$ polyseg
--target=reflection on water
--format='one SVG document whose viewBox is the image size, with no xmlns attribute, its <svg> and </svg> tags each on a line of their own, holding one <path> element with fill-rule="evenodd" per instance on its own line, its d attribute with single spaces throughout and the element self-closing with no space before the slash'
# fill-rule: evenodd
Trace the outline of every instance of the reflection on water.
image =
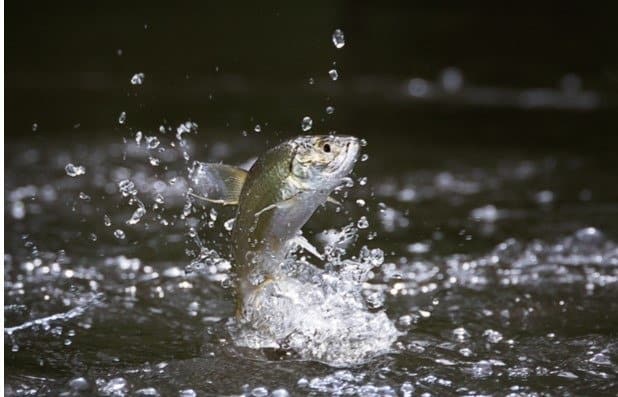
<svg viewBox="0 0 618 397">
<path fill-rule="evenodd" d="M 338 199 L 345 202 L 342 212 L 329 207 L 319 210 L 305 229 L 309 238 L 330 255 L 361 252 L 364 245 L 384 251 L 384 257 L 354 276 L 364 285 L 359 299 L 377 314 L 365 324 L 375 330 L 390 322 L 379 312 L 383 307 L 401 334 L 387 354 L 358 366 L 337 369 L 281 352 L 280 348 L 304 342 L 291 337 L 273 350 L 247 350 L 236 345 L 227 324 L 234 311 L 227 243 L 233 211 L 225 207 L 213 209 L 187 197 L 187 174 L 193 158 L 240 164 L 257 154 L 243 135 L 200 145 L 192 123 L 131 136 L 127 143 L 99 140 L 87 146 L 14 144 L 6 178 L 5 328 L 6 388 L 20 395 L 39 393 L 170 395 L 220 394 L 289 395 L 309 393 L 380 395 L 503 393 L 525 393 L 558 390 L 580 393 L 615 390 L 618 365 L 618 344 L 613 334 L 617 310 L 618 256 L 615 190 L 611 172 L 598 171 L 597 159 L 569 156 L 542 158 L 497 152 L 471 158 L 467 152 L 419 151 L 412 168 L 407 157 L 380 150 L 380 143 L 369 142 L 370 159 L 359 164 L 354 186 Z M 337 349 L 350 347 L 327 338 L 312 347 L 318 361 Z M 384 173 L 378 165 L 389 159 L 401 165 L 398 173 Z"/>
</svg>

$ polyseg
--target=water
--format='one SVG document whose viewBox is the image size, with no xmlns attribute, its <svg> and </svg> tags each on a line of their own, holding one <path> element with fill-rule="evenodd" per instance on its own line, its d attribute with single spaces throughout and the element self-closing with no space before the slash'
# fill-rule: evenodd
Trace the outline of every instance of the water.
<svg viewBox="0 0 618 397">
<path fill-rule="evenodd" d="M 72 391 L 149 395 L 217 393 L 283 393 L 401 393 L 464 394 L 468 393 L 615 390 L 618 348 L 615 335 L 618 270 L 617 216 L 611 172 L 597 168 L 598 159 L 580 156 L 522 157 L 506 152 L 487 153 L 481 160 L 450 148 L 448 156 L 435 157 L 419 147 L 414 165 L 392 172 L 375 166 L 397 155 L 369 142 L 370 160 L 358 164 L 355 179 L 368 181 L 348 189 L 343 209 L 321 208 L 305 228 L 307 237 L 328 255 L 363 258 L 362 246 L 384 251 L 384 258 L 354 276 L 364 285 L 361 295 L 327 306 L 322 290 L 329 283 L 288 284 L 284 295 L 303 293 L 301 316 L 316 330 L 337 330 L 337 335 L 317 332 L 312 339 L 298 332 L 260 351 L 241 347 L 260 345 L 263 336 L 237 335 L 230 326 L 235 309 L 229 282 L 229 262 L 217 257 L 225 254 L 233 210 L 221 206 L 215 213 L 198 201 L 187 207 L 185 150 L 195 158 L 208 159 L 225 149 L 225 163 L 240 164 L 256 153 L 243 136 L 223 141 L 210 140 L 207 149 L 193 143 L 173 149 L 174 135 L 160 135 L 166 169 L 151 169 L 147 148 L 100 138 L 94 145 L 70 147 L 58 144 L 15 143 L 6 180 L 5 329 L 6 382 L 15 393 Z M 376 336 L 370 341 L 385 349 L 366 356 L 347 339 L 344 324 Z M 326 266 L 324 276 L 335 290 L 353 267 Z M 78 159 L 89 176 L 72 178 L 63 172 L 68 159 Z M 350 306 L 362 303 L 371 308 L 357 325 L 348 315 Z M 333 309 L 330 329 L 318 325 L 324 306 Z M 336 360 L 356 352 L 359 364 L 350 366 Z M 135 214 L 142 206 L 129 200 L 138 198 L 147 211 L 134 223 Z M 551 192 L 553 200 L 538 200 L 539 192 Z M 271 307 L 265 320 L 277 318 L 277 308 Z M 186 265 L 200 263 L 195 271 L 185 272 Z M 92 199 L 79 199 L 82 192 Z"/>
<path fill-rule="evenodd" d="M 607 34 L 600 19 L 586 26 L 586 15 L 578 15 L 578 52 L 550 41 L 556 31 L 572 31 L 570 17 L 547 26 L 545 17 L 520 21 L 496 13 L 488 20 L 485 13 L 445 14 L 418 9 L 411 14 L 367 8 L 361 4 L 349 9 L 362 24 L 344 17 L 347 46 L 339 20 L 318 11 L 281 10 L 237 13 L 188 11 L 170 24 L 150 13 L 87 26 L 87 35 L 67 38 L 77 20 L 56 21 L 58 13 L 21 10 L 24 22 L 6 28 L 22 41 L 9 47 L 7 133 L 5 188 L 5 395 L 195 396 L 200 395 L 540 395 L 615 395 L 618 389 L 618 214 L 614 131 L 615 97 L 611 72 L 597 73 L 594 65 L 611 65 L 599 43 Z M 332 131 L 361 136 L 364 152 L 354 174 L 334 197 L 344 204 L 321 207 L 303 230 L 325 260 L 300 249 L 282 265 L 282 279 L 265 285 L 246 315 L 252 322 L 237 322 L 229 248 L 234 209 L 210 205 L 188 193 L 193 160 L 250 166 L 260 152 L 294 134 Z M 59 71 L 37 69 L 51 58 Z M 240 33 L 227 35 L 232 16 Z M 104 72 L 78 72 L 95 63 Z M 113 37 L 102 46 L 95 37 Z M 515 39 L 521 46 L 501 48 Z"/>
</svg>

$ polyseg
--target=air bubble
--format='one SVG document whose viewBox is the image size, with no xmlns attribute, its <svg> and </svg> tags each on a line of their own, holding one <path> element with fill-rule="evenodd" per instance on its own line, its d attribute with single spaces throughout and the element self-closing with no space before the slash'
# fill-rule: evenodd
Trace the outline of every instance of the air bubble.
<svg viewBox="0 0 618 397">
<path fill-rule="evenodd" d="M 118 119 L 118 123 L 121 124 L 125 124 L 127 117 L 127 116 L 126 112 L 122 111 L 119 116 Z"/>
<path fill-rule="evenodd" d="M 361 216 L 357 223 L 357 227 L 360 229 L 365 229 L 369 227 L 369 223 L 366 217 L 367 216 Z"/>
<path fill-rule="evenodd" d="M 117 239 L 121 240 L 125 239 L 126 236 L 123 230 L 119 229 L 116 229 L 113 234 Z"/>
<path fill-rule="evenodd" d="M 332 69 L 328 72 L 330 77 L 333 81 L 339 80 L 338 79 L 339 75 L 337 70 L 336 69 Z"/>
<path fill-rule="evenodd" d="M 325 108 L 327 114 L 329 114 L 329 115 L 334 113 L 335 109 L 333 106 L 327 106 L 326 109 Z"/>
</svg>

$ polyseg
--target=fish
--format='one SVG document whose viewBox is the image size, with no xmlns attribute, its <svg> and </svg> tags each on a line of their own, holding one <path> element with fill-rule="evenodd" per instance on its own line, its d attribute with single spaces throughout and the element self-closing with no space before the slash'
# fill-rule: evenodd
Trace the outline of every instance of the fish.
<svg viewBox="0 0 618 397">
<path fill-rule="evenodd" d="M 234 224 L 231 235 L 232 269 L 237 277 L 237 316 L 242 316 L 244 304 L 251 302 L 250 295 L 263 285 L 282 276 L 282 265 L 292 248 L 299 247 L 322 259 L 320 252 L 302 235 L 302 228 L 318 208 L 328 202 L 340 205 L 330 194 L 347 179 L 359 157 L 361 141 L 354 136 L 332 135 L 303 135 L 287 140 L 263 153 L 247 171 L 239 167 L 223 164 L 196 162 L 189 176 L 192 196 L 217 204 L 237 206 Z"/>
</svg>

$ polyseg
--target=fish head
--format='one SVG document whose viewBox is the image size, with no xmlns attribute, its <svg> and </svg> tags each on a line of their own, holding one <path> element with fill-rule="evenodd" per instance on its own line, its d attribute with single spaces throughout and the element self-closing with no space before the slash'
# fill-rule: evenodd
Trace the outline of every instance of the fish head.
<svg viewBox="0 0 618 397">
<path fill-rule="evenodd" d="M 360 150 L 360 142 L 358 138 L 352 136 L 334 135 L 311 135 L 294 138 L 291 142 L 294 148 L 294 153 L 291 164 L 291 173 L 297 184 L 304 189 L 313 190 L 330 191 L 340 184 L 343 178 L 350 174 L 358 158 Z"/>
</svg>

